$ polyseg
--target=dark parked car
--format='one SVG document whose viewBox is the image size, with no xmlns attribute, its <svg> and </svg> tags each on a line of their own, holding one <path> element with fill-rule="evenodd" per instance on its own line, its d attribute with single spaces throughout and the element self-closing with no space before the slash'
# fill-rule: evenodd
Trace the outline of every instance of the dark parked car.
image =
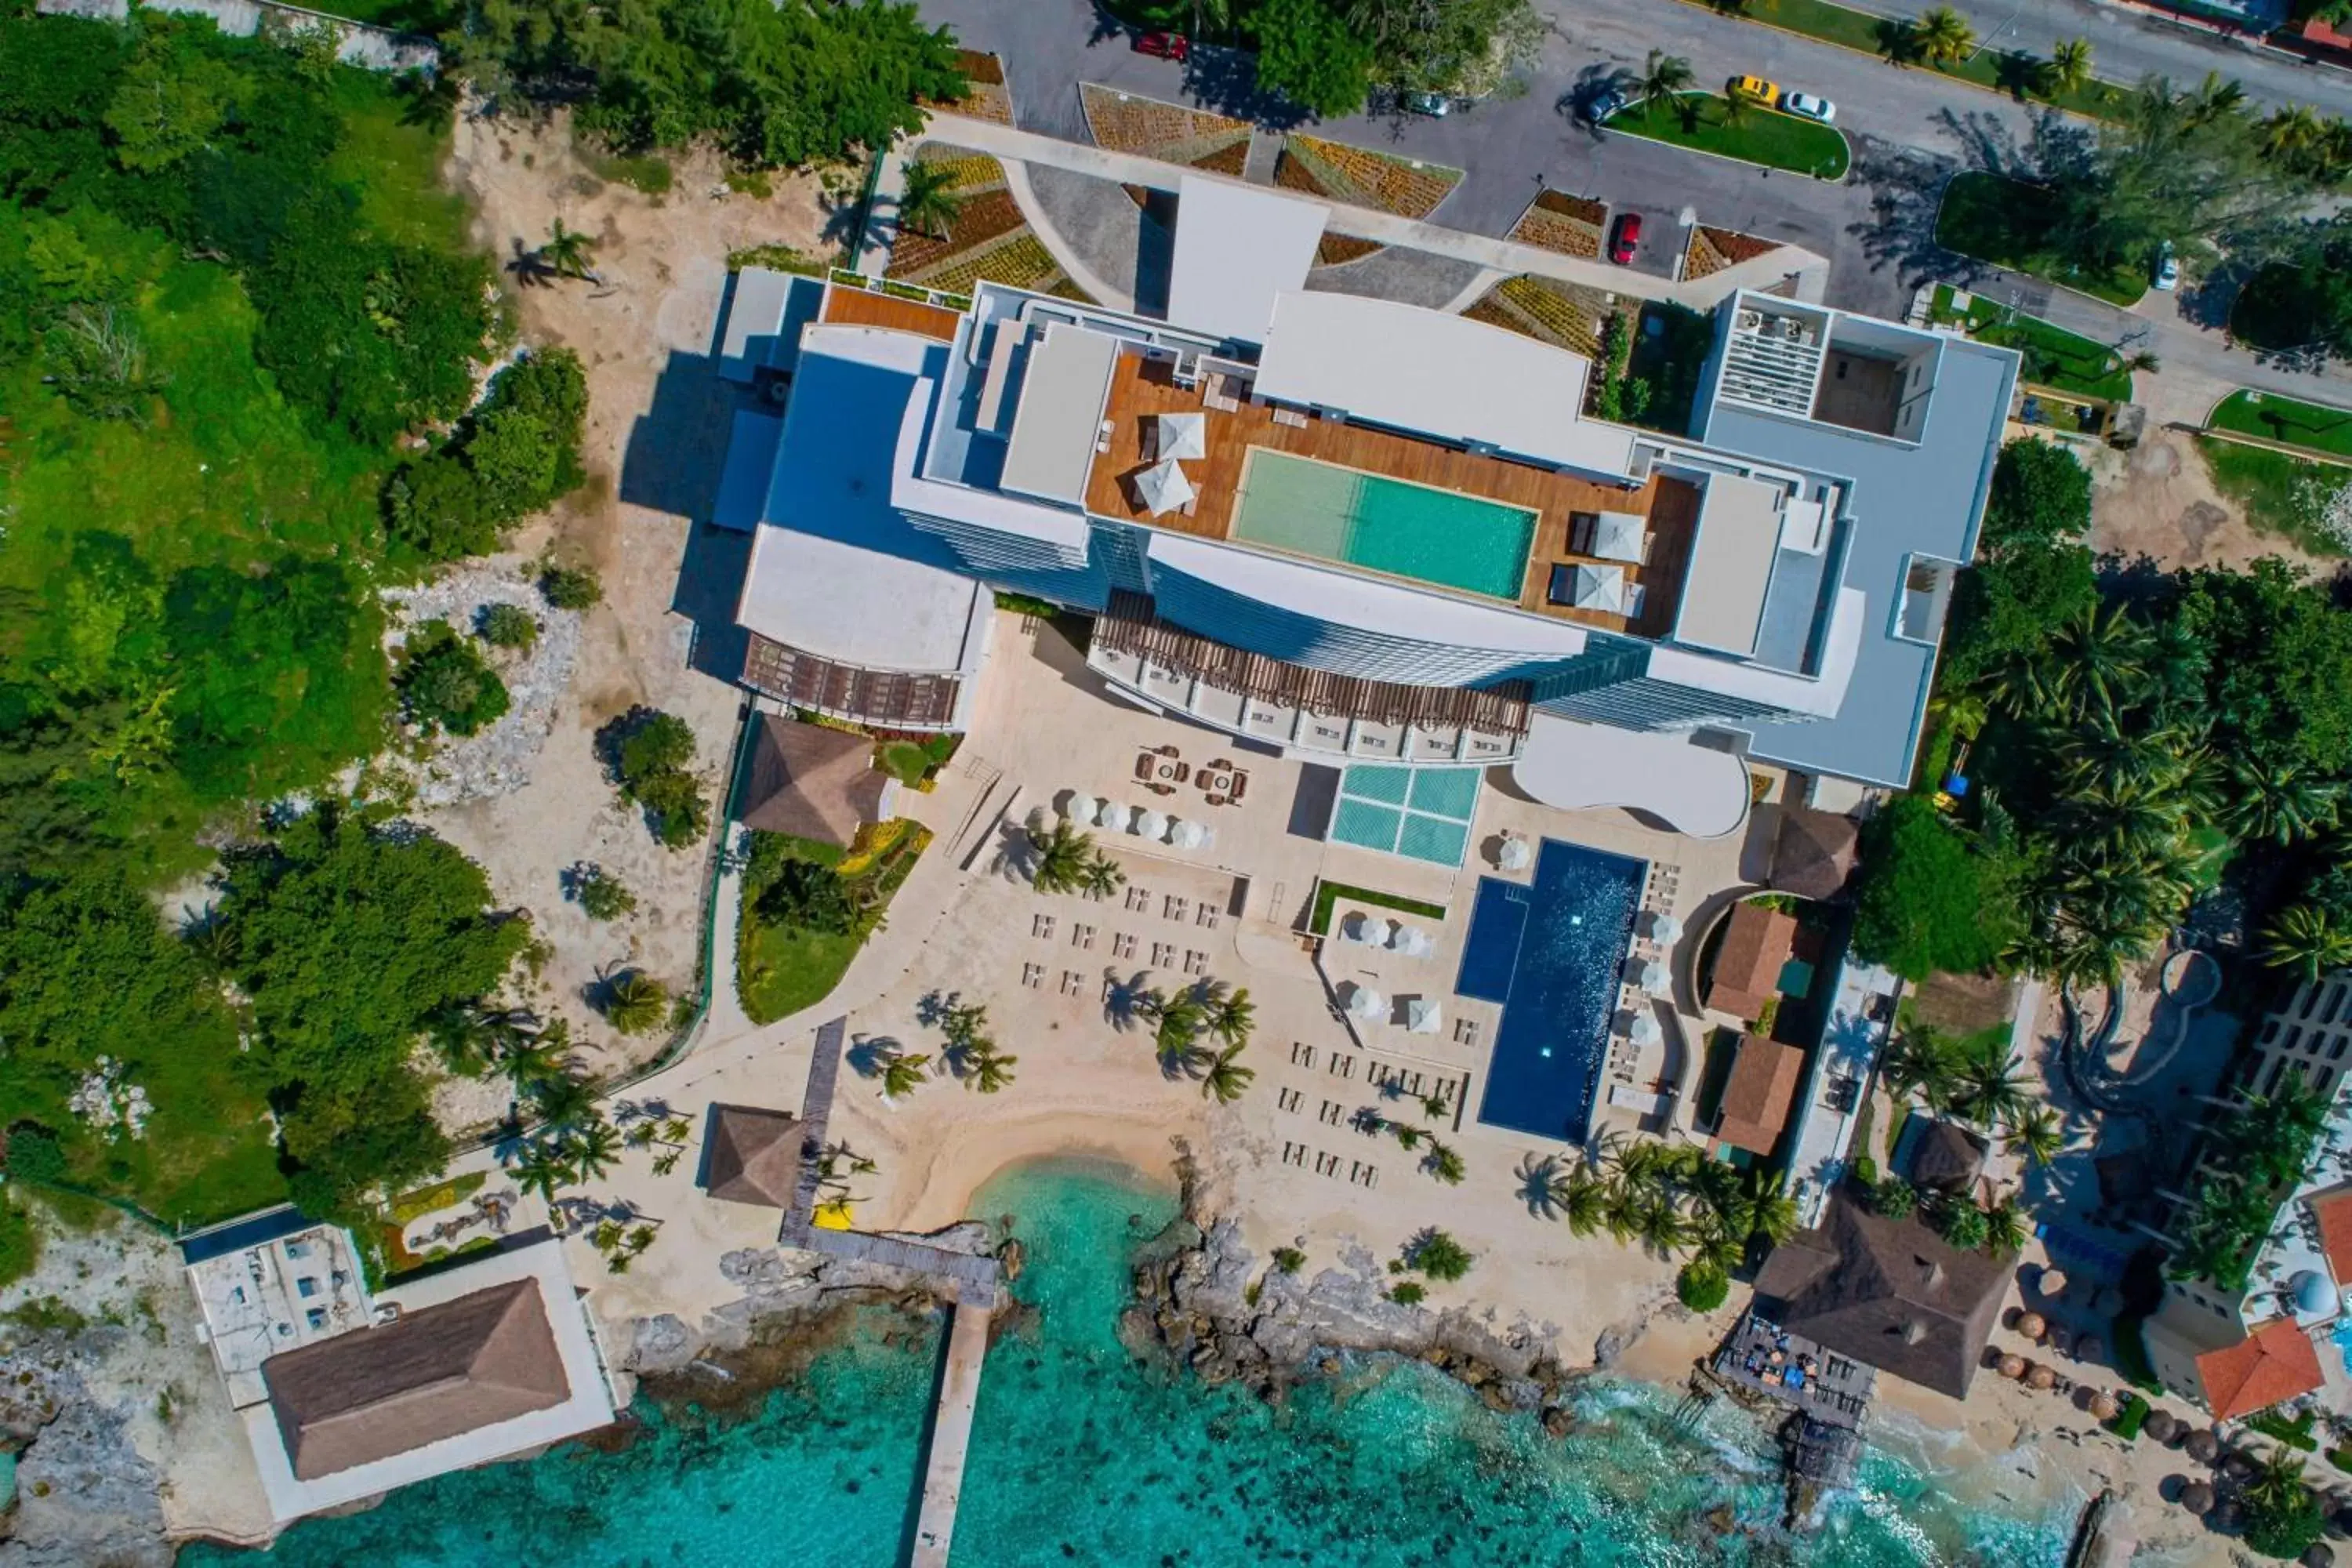
<svg viewBox="0 0 2352 1568">
<path fill-rule="evenodd" d="M 1135 51 L 1181 63 L 1188 61 L 1190 44 L 1186 35 L 1164 31 L 1154 31 L 1141 34 L 1135 37 L 1133 45 Z"/>
<path fill-rule="evenodd" d="M 1612 89 L 1604 92 L 1586 101 L 1582 109 L 1583 118 L 1591 124 L 1599 126 L 1627 107 L 1628 100 L 1623 92 Z"/>
<path fill-rule="evenodd" d="M 1622 265 L 1630 264 L 1638 247 L 1642 234 L 1642 218 L 1638 214 L 1625 213 L 1617 218 L 1613 226 L 1609 247 L 1609 256 L 1612 262 Z"/>
</svg>

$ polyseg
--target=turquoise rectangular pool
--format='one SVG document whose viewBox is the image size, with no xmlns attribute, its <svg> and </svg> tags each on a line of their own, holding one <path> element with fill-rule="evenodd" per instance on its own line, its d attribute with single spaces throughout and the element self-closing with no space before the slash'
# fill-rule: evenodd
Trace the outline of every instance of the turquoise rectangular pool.
<svg viewBox="0 0 2352 1568">
<path fill-rule="evenodd" d="M 1234 539 L 1511 602 L 1518 600 L 1538 514 L 1502 503 L 1258 447 L 1248 454 L 1229 532 Z"/>
<path fill-rule="evenodd" d="M 1465 856 L 1482 775 L 1478 768 L 1414 767 L 1359 763 L 1345 771 L 1328 834 L 1336 841 L 1457 868 Z"/>
</svg>

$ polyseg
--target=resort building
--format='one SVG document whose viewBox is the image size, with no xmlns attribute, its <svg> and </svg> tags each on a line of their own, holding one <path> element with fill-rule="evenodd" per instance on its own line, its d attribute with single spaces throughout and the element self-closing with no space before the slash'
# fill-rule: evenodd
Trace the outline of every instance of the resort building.
<svg viewBox="0 0 2352 1568">
<path fill-rule="evenodd" d="M 2291 1071 L 2322 1095 L 2335 1095 L 2352 1065 L 2346 1058 L 2352 1047 L 2352 971 L 2337 970 L 2299 986 L 2284 1005 L 2266 1016 L 2247 1043 L 2237 1077 L 2251 1093 L 2273 1093 Z"/>
<path fill-rule="evenodd" d="M 612 1390 L 561 1247 L 547 1233 L 520 1237 L 476 1258 L 366 1290 L 348 1232 L 310 1224 L 289 1206 L 195 1235 L 182 1244 L 190 1279 L 205 1314 L 205 1333 L 244 1426 L 273 1516 L 282 1521 L 366 1499 L 412 1482 L 544 1446 L 609 1424 L 614 1408 Z"/>
<path fill-rule="evenodd" d="M 738 418 L 714 519 L 757 533 L 738 619 L 750 634 L 742 681 L 781 703 L 898 730 L 959 728 L 988 641 L 985 589 L 1023 595 L 1093 616 L 1087 667 L 1116 697 L 1294 757 L 1420 767 L 1508 765 L 1519 790 L 1559 808 L 1634 805 L 1698 837 L 1738 829 L 1750 804 L 1748 758 L 1826 778 L 1898 787 L 1907 783 L 1954 573 L 1969 559 L 2017 363 L 2011 352 L 1746 292 L 1724 303 L 1687 436 L 1637 430 L 1587 417 L 1585 359 L 1452 313 L 1305 288 L 1324 209 L 1289 194 L 1186 176 L 1164 321 L 982 283 L 971 297 L 900 298 L 849 280 L 740 275 L 722 341 L 723 373 L 789 393 L 782 416 L 749 409 Z"/>
<path fill-rule="evenodd" d="M 1806 1069 L 1806 1053 L 1799 1047 L 1750 1033 L 1741 1038 L 1721 1096 L 1715 1136 L 1719 1142 L 1767 1160 L 1773 1154 L 1786 1127 Z"/>
<path fill-rule="evenodd" d="M 888 820 L 898 787 L 897 781 L 875 764 L 873 742 L 864 735 L 763 714 L 756 715 L 748 742 L 735 814 L 750 828 L 790 835 L 847 850 L 863 825 Z"/>
<path fill-rule="evenodd" d="M 1783 972 L 1792 955 L 1800 926 L 1789 913 L 1745 900 L 1734 906 L 1729 915 L 1706 982 L 1706 1005 L 1709 1009 L 1745 1021 L 1756 1021 L 1765 1011 L 1768 1003 L 1780 992 Z"/>
</svg>

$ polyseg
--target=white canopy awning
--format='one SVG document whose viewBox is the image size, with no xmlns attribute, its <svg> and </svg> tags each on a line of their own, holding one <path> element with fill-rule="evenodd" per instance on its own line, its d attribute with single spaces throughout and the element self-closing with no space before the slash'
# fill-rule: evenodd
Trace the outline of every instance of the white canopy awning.
<svg viewBox="0 0 2352 1568">
<path fill-rule="evenodd" d="M 1195 498 L 1195 489 L 1174 458 L 1167 458 L 1138 475 L 1136 483 L 1139 498 L 1151 514 L 1159 515 L 1180 509 Z"/>
<path fill-rule="evenodd" d="M 1624 574 L 1621 567 L 1614 566 L 1577 565 L 1570 574 L 1570 604 L 1575 608 L 1622 614 L 1624 605 Z"/>
<path fill-rule="evenodd" d="M 1198 412 L 1180 412 L 1157 416 L 1157 443 L 1155 456 L 1160 459 L 1205 459 L 1207 455 L 1205 414 Z"/>
<path fill-rule="evenodd" d="M 1610 560 L 1631 563 L 1641 562 L 1645 530 L 1643 519 L 1638 514 L 1618 511 L 1601 511 L 1597 514 L 1589 553 Z"/>
</svg>

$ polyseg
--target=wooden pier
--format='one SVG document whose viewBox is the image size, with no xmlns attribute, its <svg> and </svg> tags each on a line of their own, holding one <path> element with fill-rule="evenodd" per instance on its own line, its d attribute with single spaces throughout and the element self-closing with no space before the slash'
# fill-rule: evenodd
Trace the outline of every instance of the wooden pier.
<svg viewBox="0 0 2352 1568">
<path fill-rule="evenodd" d="M 909 1568 L 947 1568 L 961 1484 L 988 1341 L 991 1310 L 965 1302 L 954 1308 L 944 1371 L 933 1422 Z"/>
</svg>

